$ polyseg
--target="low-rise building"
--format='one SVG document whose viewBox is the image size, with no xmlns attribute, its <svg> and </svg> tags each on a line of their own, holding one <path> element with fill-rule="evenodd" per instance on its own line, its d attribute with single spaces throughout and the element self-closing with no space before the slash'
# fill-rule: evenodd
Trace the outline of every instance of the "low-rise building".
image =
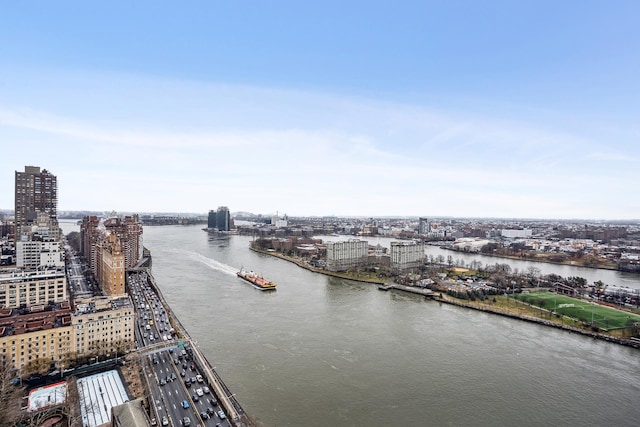
<svg viewBox="0 0 640 427">
<path fill-rule="evenodd" d="M 0 356 L 5 360 L 12 362 L 14 367 L 24 372 L 30 370 L 33 363 L 45 363 L 44 370 L 48 370 L 50 364 L 61 363 L 71 351 L 73 347 L 73 328 L 71 322 L 70 307 L 68 302 L 64 302 L 53 307 L 42 305 L 32 307 L 28 310 L 6 309 L 0 310 Z M 34 370 L 40 369 L 33 366 Z"/>
</svg>

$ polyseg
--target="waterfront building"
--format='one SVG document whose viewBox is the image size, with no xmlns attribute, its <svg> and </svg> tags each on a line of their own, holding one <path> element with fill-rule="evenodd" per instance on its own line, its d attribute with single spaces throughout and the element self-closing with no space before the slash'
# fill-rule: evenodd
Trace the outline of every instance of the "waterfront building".
<svg viewBox="0 0 640 427">
<path fill-rule="evenodd" d="M 115 354 L 117 352 L 122 354 L 133 347 L 134 339 L 134 309 L 131 300 L 128 296 L 102 296 L 75 300 L 76 309 L 71 318 L 73 329 L 73 349 L 78 356 Z"/>
<path fill-rule="evenodd" d="M 348 241 L 338 242 L 326 242 L 327 260 L 327 269 L 330 271 L 344 271 L 362 265 L 364 259 L 368 254 L 368 242 L 357 239 L 349 239 Z"/>
<path fill-rule="evenodd" d="M 53 268 L 60 269 L 64 268 L 64 254 L 59 241 L 50 241 L 30 240 L 28 241 L 20 241 L 16 242 L 16 266 L 19 268 L 31 269 L 46 268 Z"/>
<path fill-rule="evenodd" d="M 219 231 L 231 231 L 231 222 L 230 213 L 228 208 L 224 206 L 219 206 L 216 215 L 216 229 Z"/>
<path fill-rule="evenodd" d="M 114 234 L 110 234 L 98 244 L 97 254 L 98 274 L 96 278 L 103 291 L 109 295 L 121 295 L 125 294 L 125 265 L 124 254 L 119 240 Z"/>
<path fill-rule="evenodd" d="M 63 363 L 73 348 L 73 328 L 71 323 L 70 308 L 68 301 L 56 305 L 53 310 L 45 309 L 44 305 L 34 306 L 27 310 L 5 309 L 0 310 L 0 356 L 5 360 L 12 363 L 14 367 L 21 370 L 30 369 L 30 365 L 39 362 L 44 362 L 43 370 L 47 371 L 51 363 Z"/>
<path fill-rule="evenodd" d="M 425 262 L 425 248 L 422 242 L 418 243 L 414 241 L 409 242 L 402 241 L 404 242 L 391 242 L 390 252 L 391 262 L 391 266 L 394 271 L 402 272 L 418 268 Z"/>
<path fill-rule="evenodd" d="M 52 303 L 57 303 L 68 300 L 66 275 L 63 270 L 51 268 L 43 270 L 13 270 L 0 273 L 0 308 L 16 308 L 22 306 L 27 306 L 40 305 Z"/>
<path fill-rule="evenodd" d="M 31 225 L 36 221 L 38 212 L 46 214 L 57 227 L 57 177 L 45 169 L 41 170 L 40 167 L 30 166 L 25 166 L 24 172 L 15 171 L 15 220 L 16 234 L 19 235 L 23 233 L 23 228 Z"/>
<path fill-rule="evenodd" d="M 143 256 L 143 229 L 138 214 L 131 216 L 125 216 L 122 220 L 118 217 L 111 218 L 104 220 L 104 226 L 106 233 L 115 235 L 119 240 L 124 259 L 125 268 L 131 268 L 135 266 Z"/>
</svg>

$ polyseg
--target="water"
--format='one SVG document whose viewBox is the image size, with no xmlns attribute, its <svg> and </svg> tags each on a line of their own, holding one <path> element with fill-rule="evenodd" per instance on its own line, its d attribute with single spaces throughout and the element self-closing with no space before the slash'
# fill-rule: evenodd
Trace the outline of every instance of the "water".
<svg viewBox="0 0 640 427">
<path fill-rule="evenodd" d="M 640 417 L 640 353 L 636 350 L 545 327 L 429 301 L 413 295 L 378 291 L 376 287 L 315 274 L 281 260 L 249 251 L 249 236 L 212 237 L 195 226 L 163 227 L 144 227 L 145 245 L 153 254 L 153 273 L 169 304 L 246 410 L 268 426 L 451 426 L 540 425 L 633 426 Z M 234 276 L 240 266 L 260 273 L 279 284 L 277 292 L 262 293 Z"/>
</svg>

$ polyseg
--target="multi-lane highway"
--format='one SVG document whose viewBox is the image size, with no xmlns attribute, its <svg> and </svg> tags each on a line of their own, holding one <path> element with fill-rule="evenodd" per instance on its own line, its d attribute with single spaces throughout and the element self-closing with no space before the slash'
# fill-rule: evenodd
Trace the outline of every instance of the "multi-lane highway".
<svg viewBox="0 0 640 427">
<path fill-rule="evenodd" d="M 217 395 L 201 365 L 194 357 L 193 349 L 186 342 L 176 340 L 175 332 L 166 309 L 148 281 L 148 275 L 144 271 L 130 274 L 127 279 L 128 289 L 136 309 L 136 322 L 135 333 L 136 347 L 142 356 L 141 360 L 144 365 L 151 397 L 154 402 L 158 425 L 181 426 L 227 426 L 231 425 Z"/>
</svg>

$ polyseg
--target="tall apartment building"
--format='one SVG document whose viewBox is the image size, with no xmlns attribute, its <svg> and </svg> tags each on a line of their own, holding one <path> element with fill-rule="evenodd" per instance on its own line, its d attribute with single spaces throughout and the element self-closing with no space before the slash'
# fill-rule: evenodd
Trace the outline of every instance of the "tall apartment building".
<svg viewBox="0 0 640 427">
<path fill-rule="evenodd" d="M 96 279 L 103 290 L 109 295 L 125 295 L 125 264 L 124 255 L 119 240 L 114 234 L 110 234 L 97 245 L 97 267 L 98 273 Z"/>
<path fill-rule="evenodd" d="M 25 166 L 25 171 L 21 172 L 15 171 L 15 218 L 16 234 L 23 234 L 23 227 L 30 226 L 36 221 L 38 212 L 46 214 L 57 227 L 57 177 L 45 169 L 41 170 L 40 167 L 30 166 Z"/>
<path fill-rule="evenodd" d="M 119 240 L 124 257 L 125 268 L 133 268 L 143 256 L 143 229 L 138 214 L 131 216 L 125 216 L 123 220 L 117 217 L 104 220 L 104 226 L 107 233 L 115 235 Z"/>
<path fill-rule="evenodd" d="M 95 216 L 88 216 L 84 217 L 80 229 L 80 249 L 84 256 L 95 277 L 98 278 L 100 265 L 99 259 L 100 255 L 98 251 L 110 234 L 114 235 L 120 243 L 120 249 L 124 257 L 124 268 L 130 268 L 136 265 L 143 256 L 144 249 L 143 244 L 143 228 L 138 215 L 126 216 L 123 221 L 119 217 L 108 218 L 102 222 Z"/>
<path fill-rule="evenodd" d="M 80 227 L 80 249 L 85 259 L 87 264 L 92 271 L 95 278 L 98 273 L 97 268 L 97 247 L 103 233 L 99 227 L 100 223 L 99 219 L 95 216 L 85 216 Z"/>
<path fill-rule="evenodd" d="M 344 271 L 362 264 L 364 259 L 368 253 L 368 242 L 355 239 L 351 239 L 343 242 L 326 242 L 327 252 L 327 269 L 330 271 Z"/>
<path fill-rule="evenodd" d="M 391 268 L 400 272 L 418 268 L 424 263 L 425 257 L 425 248 L 424 243 L 418 243 L 414 241 L 410 242 L 391 242 L 390 254 L 391 258 Z"/>
<path fill-rule="evenodd" d="M 428 234 L 431 230 L 430 224 L 428 218 L 424 218 L 420 217 L 419 220 L 418 234 L 423 235 L 424 235 Z"/>
<path fill-rule="evenodd" d="M 45 305 L 51 302 L 57 303 L 68 300 L 66 275 L 63 270 L 55 269 L 49 269 L 45 270 L 14 270 L 0 273 L 0 309 L 7 308 L 16 308 L 23 306 Z"/>
<path fill-rule="evenodd" d="M 74 351 L 79 355 L 112 353 L 116 351 L 120 353 L 133 348 L 134 340 L 134 326 L 135 312 L 129 296 L 116 296 L 114 297 L 96 297 L 75 300 L 76 310 L 71 319 L 74 331 L 73 336 Z"/>
<path fill-rule="evenodd" d="M 70 354 L 73 348 L 73 328 L 71 322 L 69 302 L 63 302 L 52 310 L 46 310 L 43 305 L 33 307 L 26 312 L 13 309 L 0 309 L 0 356 L 5 360 L 12 362 L 15 368 L 22 370 L 31 362 L 41 359 L 47 361 L 60 363 Z"/>
<path fill-rule="evenodd" d="M 59 241 L 51 241 L 29 240 L 27 241 L 20 241 L 16 242 L 16 266 L 19 268 L 31 269 L 46 268 L 63 269 L 65 265 L 64 260 L 64 252 Z"/>
</svg>

